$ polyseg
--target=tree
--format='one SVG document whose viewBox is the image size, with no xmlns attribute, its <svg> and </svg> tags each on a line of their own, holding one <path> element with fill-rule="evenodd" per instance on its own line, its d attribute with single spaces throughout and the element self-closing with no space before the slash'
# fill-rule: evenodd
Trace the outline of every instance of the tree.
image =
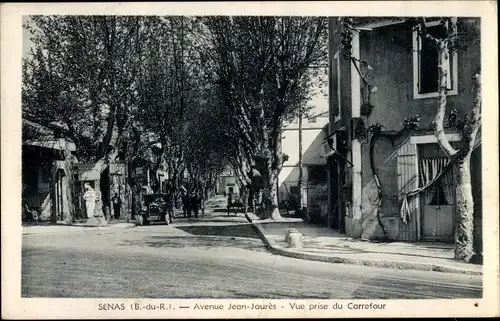
<svg viewBox="0 0 500 321">
<path fill-rule="evenodd" d="M 22 98 L 23 117 L 36 120 L 44 124 L 56 123 L 65 128 L 65 135 L 74 141 L 77 147 L 77 156 L 80 161 L 95 163 L 94 168 L 101 173 L 108 164 L 117 158 L 120 151 L 125 149 L 132 121 L 130 116 L 138 103 L 137 76 L 143 59 L 142 46 L 145 36 L 143 18 L 131 16 L 32 16 L 31 21 L 26 27 L 32 36 L 33 48 L 30 55 L 24 60 Z"/>
<path fill-rule="evenodd" d="M 140 44 L 141 30 L 139 17 L 94 16 L 31 16 L 32 23 L 26 27 L 31 32 L 34 48 L 30 56 L 25 59 L 23 70 L 23 116 L 34 118 L 44 123 L 57 122 L 66 127 L 67 133 L 77 144 L 79 158 L 85 161 L 97 161 L 100 170 L 111 160 L 116 157 L 122 140 L 122 135 L 129 123 L 128 114 L 129 106 L 136 104 L 136 73 L 140 64 Z"/>
<path fill-rule="evenodd" d="M 313 17 L 309 18 L 287 17 L 280 18 L 272 17 L 210 17 L 203 20 L 207 30 L 206 37 L 207 41 L 205 54 L 212 65 L 215 81 L 219 87 L 219 92 L 230 117 L 231 128 L 238 132 L 238 147 L 234 151 L 242 176 L 248 176 L 248 166 L 254 164 L 262 176 L 264 184 L 261 207 L 265 209 L 265 217 L 280 219 L 277 196 L 277 179 L 282 167 L 281 137 L 283 121 L 294 113 L 309 97 L 316 70 L 309 67 L 322 64 L 326 58 L 326 19 Z"/>
</svg>

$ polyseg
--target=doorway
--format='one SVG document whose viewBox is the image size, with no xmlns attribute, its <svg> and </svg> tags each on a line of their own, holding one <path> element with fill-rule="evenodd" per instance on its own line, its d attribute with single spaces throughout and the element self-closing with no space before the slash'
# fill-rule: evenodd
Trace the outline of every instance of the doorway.
<svg viewBox="0 0 500 321">
<path fill-rule="evenodd" d="M 422 187 L 427 185 L 434 180 L 435 181 L 420 193 L 421 214 L 420 227 L 420 235 L 422 240 L 433 241 L 452 242 L 454 233 L 455 191 L 453 168 L 447 168 L 448 159 L 440 149 L 439 144 L 421 144 L 419 147 L 419 186 Z"/>
<path fill-rule="evenodd" d="M 68 199 L 68 182 L 64 170 L 60 169 L 56 171 L 55 192 L 55 206 L 57 218 L 57 221 L 62 221 L 66 219 L 68 215 L 69 208 Z"/>
</svg>

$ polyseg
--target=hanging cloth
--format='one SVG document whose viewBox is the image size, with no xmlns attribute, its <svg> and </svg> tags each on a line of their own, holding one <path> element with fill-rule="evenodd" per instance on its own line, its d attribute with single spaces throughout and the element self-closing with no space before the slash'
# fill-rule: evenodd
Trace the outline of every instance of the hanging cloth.
<svg viewBox="0 0 500 321">
<path fill-rule="evenodd" d="M 434 186 L 433 185 L 446 171 L 447 173 L 451 163 L 449 159 L 439 158 L 435 158 L 433 159 L 421 159 L 419 164 L 421 171 L 421 183 L 423 186 L 408 192 L 400 194 L 399 198 L 402 202 L 400 210 L 400 216 L 402 219 L 403 223 L 407 224 L 411 218 L 411 209 L 413 208 L 414 196 L 419 194 L 421 192 L 426 191 L 425 200 L 426 204 L 432 200 Z M 427 192 L 430 187 L 430 190 Z"/>
<path fill-rule="evenodd" d="M 454 199 L 453 194 L 454 193 L 453 168 L 451 168 L 445 172 L 442 176 L 441 181 L 446 201 L 449 205 L 453 204 Z"/>
</svg>

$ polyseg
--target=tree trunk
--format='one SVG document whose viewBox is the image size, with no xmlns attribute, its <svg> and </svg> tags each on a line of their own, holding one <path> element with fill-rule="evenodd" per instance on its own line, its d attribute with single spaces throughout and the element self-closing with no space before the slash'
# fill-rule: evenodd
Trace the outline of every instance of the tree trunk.
<svg viewBox="0 0 500 321">
<path fill-rule="evenodd" d="M 455 259 L 468 262 L 474 253 L 473 250 L 473 229 L 474 205 L 472 191 L 472 185 L 470 163 L 471 156 L 480 124 L 481 110 L 481 82 L 479 73 L 473 76 L 474 94 L 473 107 L 468 118 L 468 122 L 462 134 L 461 147 L 456 160 L 457 171 L 455 175 L 456 183 L 456 219 L 455 242 Z"/>
<path fill-rule="evenodd" d="M 456 182 L 456 204 L 455 251 L 454 256 L 456 260 L 463 261 L 469 261 L 473 254 L 473 227 L 474 205 L 472 193 L 470 166 L 470 159 L 476 137 L 480 124 L 481 94 L 481 88 L 480 75 L 476 73 L 473 77 L 473 88 L 474 96 L 473 103 L 466 127 L 462 133 L 462 137 L 460 150 L 455 150 L 450 144 L 446 137 L 443 126 L 447 102 L 447 74 L 451 71 L 447 69 L 449 57 L 448 39 L 437 41 L 439 65 L 439 89 L 438 106 L 435 120 L 436 124 L 435 135 L 439 144 L 446 153 L 449 158 L 457 165 L 455 176 Z"/>
<path fill-rule="evenodd" d="M 268 194 L 268 203 L 270 207 L 269 210 L 270 214 L 270 218 L 274 220 L 279 220 L 282 218 L 280 212 L 279 213 L 278 200 L 278 195 L 277 180 L 278 176 L 277 174 L 273 174 L 270 178 L 269 183 L 267 190 Z"/>
<path fill-rule="evenodd" d="M 133 179 L 131 173 L 131 168 L 128 147 L 127 145 L 125 152 L 125 157 L 124 161 L 125 165 L 124 173 L 125 175 L 124 197 L 126 212 L 125 216 L 126 218 L 126 222 L 128 223 L 131 221 L 134 210 L 134 193 L 131 187 L 133 183 Z"/>
<path fill-rule="evenodd" d="M 438 108 L 435 119 L 436 126 L 435 131 L 435 135 L 439 144 L 445 152 L 448 157 L 452 157 L 457 152 L 451 145 L 446 137 L 446 135 L 443 126 L 446 109 L 447 101 L 447 74 L 451 71 L 445 66 L 449 66 L 449 51 L 447 41 L 439 41 L 437 44 L 438 47 L 439 71 L 438 70 L 439 78 Z"/>
<path fill-rule="evenodd" d="M 51 223 L 55 224 L 58 220 L 57 213 L 57 195 L 56 191 L 57 177 L 57 162 L 53 160 L 51 165 L 50 172 L 50 188 L 51 210 L 51 214 L 50 219 Z"/>
<path fill-rule="evenodd" d="M 75 219 L 75 203 L 78 197 L 76 190 L 76 186 L 77 182 L 75 182 L 73 174 L 73 169 L 76 162 L 76 156 L 72 155 L 70 151 L 66 149 L 65 152 L 64 169 L 66 177 L 66 200 L 68 208 L 67 216 L 65 221 L 69 224 L 73 223 Z"/>
<path fill-rule="evenodd" d="M 457 164 L 456 179 L 456 220 L 455 243 L 455 259 L 458 260 L 468 262 L 474 253 L 473 252 L 473 224 L 474 204 L 472 195 L 472 191 L 470 169 L 470 157 L 467 157 L 464 161 Z"/>
</svg>

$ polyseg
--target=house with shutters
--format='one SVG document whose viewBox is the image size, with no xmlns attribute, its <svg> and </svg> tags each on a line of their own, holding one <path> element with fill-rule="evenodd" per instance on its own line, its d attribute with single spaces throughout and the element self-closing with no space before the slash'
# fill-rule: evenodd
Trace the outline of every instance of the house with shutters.
<svg viewBox="0 0 500 321">
<path fill-rule="evenodd" d="M 415 24 L 405 18 L 355 18 L 351 44 L 351 55 L 344 55 L 342 49 L 341 24 L 338 18 L 329 19 L 329 132 L 324 142 L 323 155 L 326 159 L 328 170 L 328 211 L 331 227 L 356 238 L 375 239 L 384 237 L 384 231 L 391 240 L 418 241 L 423 240 L 452 242 L 455 229 L 455 185 L 453 171 L 434 134 L 434 122 L 438 101 L 438 51 L 427 39 L 422 39 Z M 458 145 L 461 138 L 459 124 L 472 107 L 472 75 L 480 69 L 480 43 L 472 39 L 450 54 L 448 80 L 448 99 L 444 124 L 447 137 L 452 145 Z M 473 186 L 475 235 L 477 240 L 481 240 L 481 141 L 479 132 L 471 160 L 471 173 Z M 458 33 L 470 33 L 481 25 L 478 18 L 452 19 Z M 429 17 L 426 22 L 428 33 L 438 32 L 439 22 Z M 384 127 L 376 136 L 370 134 L 369 128 L 374 125 Z"/>
</svg>

